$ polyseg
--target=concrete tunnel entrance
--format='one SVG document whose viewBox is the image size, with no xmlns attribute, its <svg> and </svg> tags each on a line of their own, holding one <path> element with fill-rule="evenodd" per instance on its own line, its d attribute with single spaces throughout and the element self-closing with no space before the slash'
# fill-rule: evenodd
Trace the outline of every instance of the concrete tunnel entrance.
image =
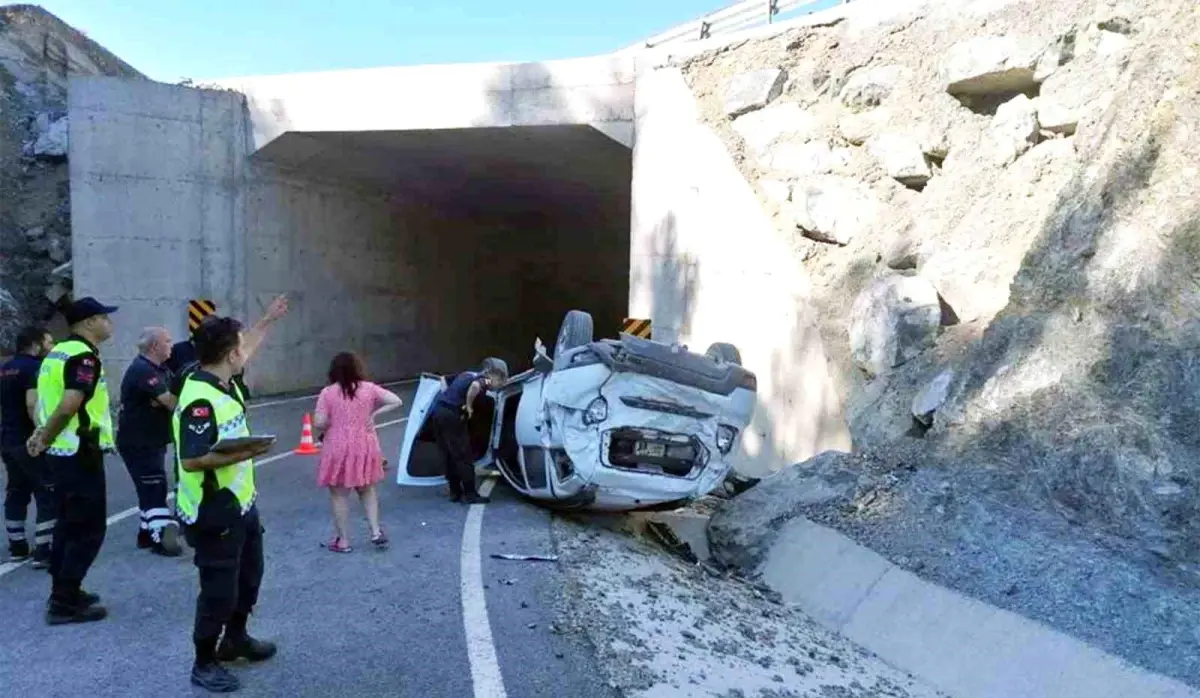
<svg viewBox="0 0 1200 698">
<path fill-rule="evenodd" d="M 528 368 L 535 336 L 552 345 L 564 314 L 574 307 L 592 312 L 598 336 L 615 336 L 627 309 L 629 293 L 631 150 L 588 125 L 559 125 L 425 130 L 285 133 L 251 156 L 251 183 L 246 192 L 246 283 L 249 298 L 289 290 L 299 311 L 279 326 L 277 339 L 289 360 L 254 367 L 256 383 L 287 389 L 322 383 L 328 362 L 337 351 L 352 350 L 362 354 L 373 376 L 379 379 L 467 369 L 489 354 L 505 359 L 513 372 Z"/>
</svg>

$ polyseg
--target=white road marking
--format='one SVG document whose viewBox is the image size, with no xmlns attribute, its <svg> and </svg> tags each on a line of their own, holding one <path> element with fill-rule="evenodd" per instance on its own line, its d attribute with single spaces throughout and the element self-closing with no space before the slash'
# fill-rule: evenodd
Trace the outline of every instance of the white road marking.
<svg viewBox="0 0 1200 698">
<path fill-rule="evenodd" d="M 296 397 L 257 403 L 252 403 L 247 408 L 252 410 L 260 408 L 292 403 L 315 399 L 318 394 L 310 394 Z M 418 379 L 409 379 L 405 380 L 380 384 L 386 387 L 418 383 Z"/>
<path fill-rule="evenodd" d="M 475 698 L 507 698 L 491 631 L 482 579 L 481 540 L 482 518 L 486 504 L 472 504 L 469 509 L 463 532 L 460 563 L 461 600 L 466 641 Z M 485 496 L 490 493 L 496 481 L 488 478 L 479 489 L 479 493 Z"/>
<path fill-rule="evenodd" d="M 136 507 L 131 507 L 107 517 L 107 525 L 111 526 L 121 521 L 138 514 L 140 510 Z M 20 562 L 8 562 L 0 564 L 0 577 L 28 564 L 33 560 L 27 559 Z M 294 455 L 290 450 L 256 461 L 255 466 L 258 467 L 272 463 Z M 377 424 L 377 428 L 387 427 L 406 422 L 409 418 L 405 417 Z M 175 492 L 170 492 L 167 497 L 168 504 L 175 499 Z"/>
</svg>

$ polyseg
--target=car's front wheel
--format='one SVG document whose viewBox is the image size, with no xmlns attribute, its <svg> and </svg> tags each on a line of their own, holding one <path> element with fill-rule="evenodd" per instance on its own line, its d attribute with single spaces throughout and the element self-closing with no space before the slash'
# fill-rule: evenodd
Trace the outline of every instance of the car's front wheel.
<svg viewBox="0 0 1200 698">
<path fill-rule="evenodd" d="M 562 356 L 570 350 L 593 343 L 594 329 L 593 318 L 589 313 L 579 310 L 571 310 L 566 315 L 560 328 L 553 357 L 557 368 Z"/>
</svg>

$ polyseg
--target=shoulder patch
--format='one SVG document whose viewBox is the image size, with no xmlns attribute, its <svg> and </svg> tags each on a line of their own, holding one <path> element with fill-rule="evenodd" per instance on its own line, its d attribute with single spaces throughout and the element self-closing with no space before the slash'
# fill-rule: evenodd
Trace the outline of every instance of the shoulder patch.
<svg viewBox="0 0 1200 698">
<path fill-rule="evenodd" d="M 211 410 L 208 406 L 202 405 L 191 408 L 191 416 L 197 418 L 208 418 L 212 415 Z"/>
<path fill-rule="evenodd" d="M 90 356 L 84 356 L 80 362 L 83 366 L 88 366 L 90 367 L 95 366 L 95 359 Z"/>
<path fill-rule="evenodd" d="M 155 376 L 148 379 L 148 385 L 157 385 L 159 382 L 159 378 Z"/>
</svg>

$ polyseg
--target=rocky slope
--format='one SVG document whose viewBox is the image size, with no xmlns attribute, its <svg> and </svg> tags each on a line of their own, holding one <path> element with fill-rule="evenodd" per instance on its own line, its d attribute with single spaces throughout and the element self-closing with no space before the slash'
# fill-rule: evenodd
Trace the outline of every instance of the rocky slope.
<svg viewBox="0 0 1200 698">
<path fill-rule="evenodd" d="M 826 454 L 765 481 L 713 520 L 712 541 L 727 561 L 753 569 L 781 521 L 803 513 L 836 527 L 926 577 L 1049 623 L 1157 671 L 1200 685 L 1200 432 L 1200 372 L 1196 367 L 1200 207 L 1200 6 L 1166 0 L 1045 2 L 996 0 L 963 3 L 909 2 L 884 20 L 830 22 L 696 56 L 682 66 L 703 110 L 784 234 L 803 247 L 827 354 L 846 401 L 856 454 Z M 819 485 L 827 495 L 815 502 L 796 493 Z"/>
<path fill-rule="evenodd" d="M 71 292 L 69 175 L 67 161 L 67 79 L 73 75 L 104 75 L 126 77 L 143 77 L 140 73 L 47 11 L 32 5 L 0 6 L 0 355 L 10 350 L 14 335 L 24 323 L 49 319 L 56 302 Z"/>
</svg>

